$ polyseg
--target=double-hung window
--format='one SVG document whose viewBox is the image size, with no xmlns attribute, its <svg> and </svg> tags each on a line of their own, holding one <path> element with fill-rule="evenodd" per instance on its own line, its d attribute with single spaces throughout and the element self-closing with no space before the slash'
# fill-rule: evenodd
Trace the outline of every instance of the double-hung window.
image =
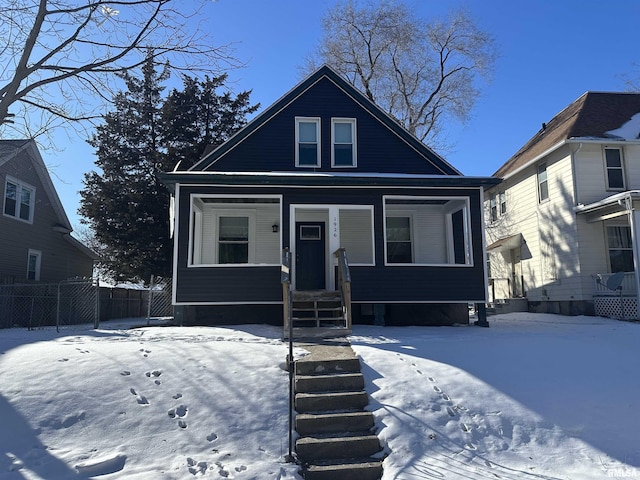
<svg viewBox="0 0 640 480">
<path fill-rule="evenodd" d="M 356 129 L 356 119 L 332 118 L 332 167 L 353 167 L 357 166 Z"/>
<path fill-rule="evenodd" d="M 411 216 L 388 216 L 386 219 L 386 234 L 387 256 L 387 263 L 413 263 Z"/>
<path fill-rule="evenodd" d="M 296 130 L 295 134 L 296 142 L 295 163 L 297 167 L 321 167 L 320 130 L 320 118 L 297 117 L 295 120 L 296 126 Z"/>
<path fill-rule="evenodd" d="M 547 167 L 546 163 L 541 163 L 543 164 L 538 165 L 537 172 L 538 196 L 539 203 L 545 201 L 549 198 L 548 183 L 547 171 Z"/>
<path fill-rule="evenodd" d="M 633 253 L 631 233 L 631 229 L 627 226 L 607 226 L 607 240 L 611 273 L 622 272 L 634 271 Z"/>
<path fill-rule="evenodd" d="M 606 171 L 607 189 L 612 190 L 624 190 L 625 188 L 624 174 L 621 148 L 605 148 L 604 151 Z"/>
<path fill-rule="evenodd" d="M 35 188 L 12 178 L 7 178 L 5 183 L 4 204 L 4 214 L 26 222 L 32 223 L 33 219 L 35 202 Z"/>
<path fill-rule="evenodd" d="M 245 216 L 218 216 L 219 223 L 218 227 L 218 264 L 240 264 L 249 262 L 249 217 Z"/>
</svg>

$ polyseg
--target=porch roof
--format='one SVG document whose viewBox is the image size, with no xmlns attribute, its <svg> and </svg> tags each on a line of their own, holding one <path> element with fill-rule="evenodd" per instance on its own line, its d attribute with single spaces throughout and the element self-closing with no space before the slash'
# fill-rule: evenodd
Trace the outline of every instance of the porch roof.
<svg viewBox="0 0 640 480">
<path fill-rule="evenodd" d="M 601 200 L 584 205 L 580 204 L 574 208 L 574 213 L 587 215 L 587 221 L 591 223 L 605 220 L 626 214 L 632 209 L 635 202 L 640 202 L 640 190 L 631 190 L 623 192 L 617 193 Z"/>
<path fill-rule="evenodd" d="M 159 176 L 172 190 L 176 184 L 191 184 L 241 186 L 289 186 L 312 187 L 350 186 L 357 187 L 489 187 L 501 182 L 501 178 L 491 177 L 477 177 L 453 175 L 384 174 L 380 173 L 321 173 L 299 172 L 211 172 L 182 171 L 166 173 Z"/>
<path fill-rule="evenodd" d="M 522 247 L 523 241 L 523 237 L 521 233 L 502 238 L 494 242 L 487 247 L 487 251 L 500 251 L 509 250 Z"/>
</svg>

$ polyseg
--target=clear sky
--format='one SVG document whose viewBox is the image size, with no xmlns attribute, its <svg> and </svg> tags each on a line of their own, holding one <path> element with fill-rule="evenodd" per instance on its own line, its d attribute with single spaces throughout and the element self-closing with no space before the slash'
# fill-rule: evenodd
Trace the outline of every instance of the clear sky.
<svg viewBox="0 0 640 480">
<path fill-rule="evenodd" d="M 499 53 L 491 83 L 486 84 L 467 125 L 449 125 L 447 140 L 453 147 L 442 155 L 453 165 L 467 175 L 489 176 L 557 113 L 587 91 L 627 91 L 626 75 L 640 83 L 640 0 L 408 0 L 416 15 L 428 18 L 443 16 L 453 8 L 466 7 L 480 28 L 494 37 Z M 246 64 L 245 68 L 229 72 L 235 91 L 251 89 L 253 102 L 261 102 L 261 111 L 301 81 L 300 69 L 306 56 L 320 40 L 322 15 L 335 0 L 219 0 L 206 5 L 207 24 L 218 44 L 234 43 L 235 57 Z M 44 160 L 53 172 L 53 180 L 72 224 L 79 228 L 78 210 L 83 174 L 94 168 L 93 149 L 81 139 L 71 140 L 65 135 L 58 135 L 57 152 L 43 151 Z"/>
</svg>

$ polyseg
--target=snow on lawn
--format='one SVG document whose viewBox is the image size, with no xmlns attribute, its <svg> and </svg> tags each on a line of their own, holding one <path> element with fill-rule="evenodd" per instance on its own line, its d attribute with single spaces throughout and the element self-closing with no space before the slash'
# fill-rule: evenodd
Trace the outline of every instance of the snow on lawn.
<svg viewBox="0 0 640 480">
<path fill-rule="evenodd" d="M 491 328 L 466 327 L 428 328 L 357 328 L 351 340 L 354 349 L 364 362 L 369 392 L 374 399 L 371 405 L 380 427 L 380 438 L 391 452 L 384 464 L 384 479 L 565 479 L 640 478 L 640 325 L 595 317 L 573 317 L 520 313 L 490 317 Z"/>
<path fill-rule="evenodd" d="M 186 479 L 196 477 L 250 479 L 300 479 L 295 465 L 283 462 L 287 449 L 287 374 L 282 368 L 288 348 L 280 340 L 281 328 L 250 324 L 228 328 L 155 326 L 130 329 L 131 321 L 111 321 L 94 330 L 87 326 L 29 331 L 16 329 L 0 330 L 0 479 L 134 479 Z M 386 449 L 383 479 L 563 479 L 640 478 L 640 325 L 601 318 L 524 314 L 490 317 L 491 328 L 465 327 L 389 327 L 355 326 L 351 342 L 361 359 L 381 439 Z"/>
</svg>

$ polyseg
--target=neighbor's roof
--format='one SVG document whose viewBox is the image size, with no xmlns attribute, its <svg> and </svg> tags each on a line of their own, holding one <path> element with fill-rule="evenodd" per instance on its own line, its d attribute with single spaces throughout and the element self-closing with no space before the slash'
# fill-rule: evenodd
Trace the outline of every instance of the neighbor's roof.
<svg viewBox="0 0 640 480">
<path fill-rule="evenodd" d="M 506 177 L 523 167 L 544 153 L 563 144 L 568 140 L 576 139 L 604 139 L 621 140 L 625 139 L 617 130 L 625 124 L 631 121 L 634 115 L 640 113 L 640 93 L 586 92 L 580 97 L 555 116 L 517 152 L 492 175 L 499 177 Z M 636 129 L 633 138 L 625 138 L 637 140 L 640 131 Z"/>
</svg>

